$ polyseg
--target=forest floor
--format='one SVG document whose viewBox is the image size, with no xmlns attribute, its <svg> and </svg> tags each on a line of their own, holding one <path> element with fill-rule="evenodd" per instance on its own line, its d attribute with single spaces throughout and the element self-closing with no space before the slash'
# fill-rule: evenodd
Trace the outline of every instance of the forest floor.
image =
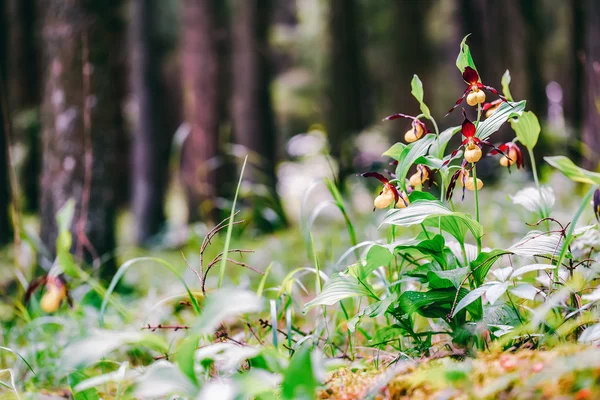
<svg viewBox="0 0 600 400">
<path fill-rule="evenodd" d="M 356 399 L 360 398 L 387 399 L 568 399 L 584 400 L 600 398 L 600 348 L 566 344 L 550 350 L 535 350 L 521 349 L 512 353 L 503 352 L 481 353 L 476 358 L 465 358 L 455 353 L 417 361 L 401 361 L 385 369 L 379 368 L 358 371 L 346 369 L 334 372 L 328 377 L 327 388 L 319 393 L 321 399 Z"/>
</svg>

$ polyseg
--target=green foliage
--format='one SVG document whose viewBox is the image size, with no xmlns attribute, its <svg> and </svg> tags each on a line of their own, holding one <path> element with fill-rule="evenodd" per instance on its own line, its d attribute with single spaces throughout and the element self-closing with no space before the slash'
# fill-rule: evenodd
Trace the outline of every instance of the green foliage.
<svg viewBox="0 0 600 400">
<path fill-rule="evenodd" d="M 519 141 L 529 149 L 533 149 L 537 143 L 541 129 L 538 119 L 532 111 L 522 112 L 521 116 L 515 119 L 511 120 L 511 125 L 514 130 Z"/>
<path fill-rule="evenodd" d="M 577 166 L 568 158 L 564 156 L 556 156 L 552 157 L 544 157 L 545 161 L 562 172 L 564 174 L 571 180 L 576 182 L 596 185 L 600 184 L 600 173 L 592 172 Z"/>
<path fill-rule="evenodd" d="M 426 118 L 431 120 L 431 114 L 428 106 L 424 103 L 423 98 L 424 96 L 423 85 L 419 77 L 415 74 L 411 82 L 411 93 L 419 103 L 421 112 Z"/>
<path fill-rule="evenodd" d="M 469 46 L 466 43 L 467 39 L 471 34 L 467 34 L 463 39 L 460 44 L 460 49 L 459 54 L 456 61 L 456 65 L 460 72 L 462 73 L 468 65 L 472 68 L 477 71 L 476 67 L 471 54 Z"/>
</svg>

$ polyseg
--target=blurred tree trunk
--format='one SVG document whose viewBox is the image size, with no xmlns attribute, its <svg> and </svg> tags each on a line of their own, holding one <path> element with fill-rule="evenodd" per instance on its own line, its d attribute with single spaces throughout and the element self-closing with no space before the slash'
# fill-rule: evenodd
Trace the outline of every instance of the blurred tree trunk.
<svg viewBox="0 0 600 400">
<path fill-rule="evenodd" d="M 351 150 L 353 137 L 366 126 L 366 109 L 365 104 L 366 98 L 362 50 L 359 40 L 359 29 L 357 3 L 353 0 L 331 0 L 329 14 L 330 57 L 329 62 L 329 75 L 330 79 L 328 117 L 328 134 L 332 156 L 339 164 L 339 186 L 343 188 L 344 178 L 352 172 L 352 157 Z"/>
<path fill-rule="evenodd" d="M 50 251 L 54 251 L 57 234 L 56 213 L 71 198 L 75 200 L 76 206 L 72 230 L 75 249 L 84 249 L 87 260 L 110 253 L 114 249 L 115 241 L 114 228 L 116 208 L 115 197 L 115 181 L 118 175 L 115 167 L 117 160 L 117 138 L 122 136 L 121 95 L 120 78 L 123 74 L 121 60 L 115 59 L 119 52 L 114 46 L 122 41 L 123 25 L 119 17 L 121 1 L 117 0 L 99 2 L 80 0 L 65 0 L 61 1 L 46 1 L 41 4 L 41 21 L 43 57 L 42 65 L 43 75 L 42 136 L 43 171 L 41 182 L 41 239 Z M 114 261 L 103 265 L 101 273 L 104 279 L 113 275 Z"/>
<path fill-rule="evenodd" d="M 502 75 L 506 69 L 510 67 L 511 56 L 505 28 L 508 20 L 506 3 L 494 1 L 460 0 L 461 25 L 463 29 L 463 36 L 470 33 L 468 42 L 476 64 L 484 82 L 499 89 Z"/>
<path fill-rule="evenodd" d="M 266 184 L 274 200 L 276 211 L 283 218 L 283 214 L 276 188 L 276 174 L 275 170 L 277 138 L 270 93 L 271 74 L 270 51 L 268 41 L 271 12 L 271 0 L 239 0 L 235 3 L 233 24 L 234 28 L 232 65 L 233 71 L 233 117 L 236 141 L 247 149 L 250 154 L 250 165 L 247 176 L 253 183 Z"/>
<path fill-rule="evenodd" d="M 27 172 L 21 176 L 22 186 L 26 210 L 37 211 L 39 198 L 40 151 L 39 134 L 39 117 L 38 112 L 40 99 L 38 59 L 38 49 L 36 43 L 36 9 L 34 0 L 7 0 L 8 51 L 10 55 L 7 67 L 7 88 L 10 100 L 14 129 L 14 140 L 26 146 L 27 154 L 23 170 Z"/>
<path fill-rule="evenodd" d="M 412 1 L 408 0 L 400 1 L 393 0 L 390 11 L 395 22 L 390 36 L 394 38 L 391 59 L 393 66 L 392 74 L 390 78 L 389 86 L 393 88 L 393 112 L 399 112 L 411 115 L 416 115 L 420 114 L 418 103 L 411 94 L 411 81 L 414 74 L 418 74 L 424 84 L 426 93 L 425 100 L 431 100 L 433 88 L 430 79 L 433 68 L 433 58 L 428 44 L 425 21 L 432 4 L 432 0 Z M 410 122 L 406 120 L 401 120 L 388 125 L 392 131 L 393 135 L 392 142 L 399 141 L 404 142 L 404 133 L 410 129 Z"/>
<path fill-rule="evenodd" d="M 164 50 L 157 36 L 156 23 L 157 3 L 153 0 L 134 0 L 130 38 L 131 53 L 130 78 L 135 106 L 135 131 L 132 143 L 132 207 L 135 220 L 136 234 L 136 244 L 142 244 L 158 233 L 165 219 L 164 208 L 164 201 L 168 180 L 168 166 L 171 134 L 166 114 L 165 100 L 167 92 L 161 69 L 163 62 Z"/>
<path fill-rule="evenodd" d="M 525 42 L 526 60 L 527 78 L 526 82 L 528 89 L 527 108 L 532 111 L 541 119 L 546 117 L 547 113 L 547 103 L 543 73 L 542 62 L 542 52 L 545 48 L 543 44 L 545 34 L 543 24 L 540 15 L 542 8 L 539 0 L 519 0 L 525 26 Z"/>
<path fill-rule="evenodd" d="M 0 108 L 0 244 L 8 243 L 12 237 L 12 232 L 9 214 L 10 199 L 9 172 L 10 168 L 7 155 L 8 150 L 7 135 L 5 128 L 7 122 L 2 108 Z M 7 64 L 7 40 L 5 0 L 0 0 L 0 79 L 2 80 L 0 87 L 5 88 Z M 0 102 L 4 101 L 3 97 Z M 0 92 L 0 96 L 4 95 Z"/>
<path fill-rule="evenodd" d="M 584 167 L 588 169 L 596 171 L 598 169 L 600 160 L 600 40 L 600 4 L 596 1 L 589 1 L 585 3 L 587 7 L 587 18 L 585 76 L 585 90 L 583 94 L 585 100 L 584 111 L 583 144 L 584 142 Z"/>
<path fill-rule="evenodd" d="M 216 207 L 215 203 L 217 188 L 216 166 L 217 162 L 220 107 L 218 38 L 216 34 L 215 11 L 216 4 L 211 0 L 183 0 L 181 9 L 182 16 L 182 60 L 183 92 L 185 118 L 190 128 L 190 132 L 183 146 L 181 157 L 181 177 L 187 198 L 190 220 L 195 220 L 202 216 L 212 220 L 216 219 Z"/>
</svg>

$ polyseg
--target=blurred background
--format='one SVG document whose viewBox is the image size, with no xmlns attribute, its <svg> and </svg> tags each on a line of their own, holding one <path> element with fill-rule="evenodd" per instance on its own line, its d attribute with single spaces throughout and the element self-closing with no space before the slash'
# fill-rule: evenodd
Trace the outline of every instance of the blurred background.
<svg viewBox="0 0 600 400">
<path fill-rule="evenodd" d="M 460 112 L 443 117 L 466 88 L 455 65 L 460 40 L 470 32 L 469 44 L 484 84 L 500 88 L 500 76 L 508 69 L 512 77 L 511 91 L 515 100 L 528 99 L 527 108 L 538 114 L 543 126 L 539 155 L 566 154 L 589 169 L 596 170 L 600 155 L 600 0 L 63 0 L 0 0 L 0 130 L 0 243 L 35 242 L 44 268 L 51 266 L 57 233 L 56 212 L 72 197 L 77 204 L 72 228 L 75 254 L 93 263 L 101 259 L 109 265 L 116 246 L 175 246 L 186 241 L 197 225 L 210 225 L 229 215 L 243 160 L 248 156 L 239 198 L 246 222 L 243 229 L 253 235 L 276 231 L 301 221 L 306 197 L 329 196 L 326 189 L 313 190 L 314 182 L 325 177 L 332 179 L 360 211 L 370 213 L 375 186 L 366 189 L 355 173 L 388 167 L 381 154 L 409 130 L 409 121 L 380 122 L 389 113 L 419 114 L 418 104 L 410 95 L 410 81 L 416 72 L 424 83 L 426 100 L 441 129 L 461 123 Z M 493 137 L 498 142 L 512 138 L 509 126 Z M 495 169 L 483 167 L 482 176 L 492 183 Z"/>
</svg>

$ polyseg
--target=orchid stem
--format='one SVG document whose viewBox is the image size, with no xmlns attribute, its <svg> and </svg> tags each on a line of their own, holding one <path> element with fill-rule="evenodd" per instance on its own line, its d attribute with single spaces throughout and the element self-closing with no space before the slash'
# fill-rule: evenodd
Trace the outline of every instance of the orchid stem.
<svg viewBox="0 0 600 400">
<path fill-rule="evenodd" d="M 477 170 L 476 164 L 473 164 L 473 170 L 474 192 L 476 211 L 476 220 L 479 224 L 480 222 L 479 201 L 478 189 Z M 477 237 L 476 240 L 477 240 L 478 254 L 479 252 L 480 254 L 482 245 L 481 244 L 481 237 Z"/>
</svg>

